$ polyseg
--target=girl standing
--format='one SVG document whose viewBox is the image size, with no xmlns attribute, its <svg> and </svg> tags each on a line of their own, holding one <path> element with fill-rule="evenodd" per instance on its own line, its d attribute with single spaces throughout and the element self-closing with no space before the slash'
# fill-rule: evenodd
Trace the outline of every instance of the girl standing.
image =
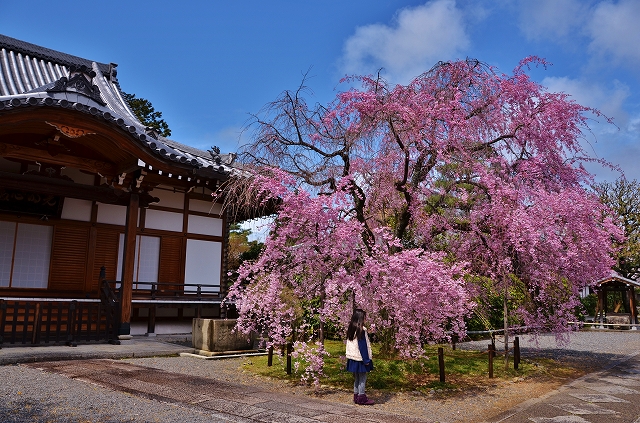
<svg viewBox="0 0 640 423">
<path fill-rule="evenodd" d="M 364 323 L 366 313 L 361 309 L 356 309 L 353 314 L 347 331 L 346 354 L 347 362 L 346 369 L 354 374 L 354 403 L 362 405 L 371 405 L 375 402 L 367 398 L 365 394 L 365 386 L 368 372 L 373 370 L 371 347 L 370 343 Z"/>
</svg>

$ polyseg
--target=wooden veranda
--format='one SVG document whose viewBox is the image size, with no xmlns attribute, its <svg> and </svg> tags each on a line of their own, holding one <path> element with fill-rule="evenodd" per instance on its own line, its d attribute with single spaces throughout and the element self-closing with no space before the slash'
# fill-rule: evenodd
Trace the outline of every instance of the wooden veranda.
<svg viewBox="0 0 640 423">
<path fill-rule="evenodd" d="M 25 345 L 47 345 L 64 344 L 75 347 L 79 342 L 104 341 L 119 344 L 119 333 L 122 299 L 121 281 L 107 281 L 102 271 L 100 298 L 76 298 L 46 297 L 42 298 L 0 297 L 0 348 L 16 344 Z M 138 321 L 146 321 L 148 335 L 155 334 L 157 309 L 172 308 L 182 311 L 186 308 L 194 309 L 193 317 L 201 317 L 203 309 L 216 308 L 218 317 L 222 317 L 220 311 L 221 296 L 217 285 L 164 283 L 160 282 L 137 283 L 133 288 L 131 304 Z M 146 310 L 146 315 L 141 316 L 140 309 Z"/>
</svg>

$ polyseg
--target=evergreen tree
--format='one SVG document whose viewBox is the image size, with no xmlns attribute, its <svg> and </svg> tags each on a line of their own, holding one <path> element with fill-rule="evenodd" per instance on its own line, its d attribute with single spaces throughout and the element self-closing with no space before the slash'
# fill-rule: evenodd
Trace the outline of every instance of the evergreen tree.
<svg viewBox="0 0 640 423">
<path fill-rule="evenodd" d="M 138 98 L 133 94 L 123 93 L 124 97 L 130 107 L 140 122 L 153 129 L 160 135 L 167 137 L 171 136 L 171 131 L 167 123 L 162 118 L 162 112 L 156 111 L 149 100 L 142 98 Z"/>
<path fill-rule="evenodd" d="M 611 209 L 612 213 L 616 216 L 618 224 L 624 232 L 625 238 L 622 242 L 616 242 L 616 265 L 612 268 L 623 277 L 636 280 L 640 275 L 640 182 L 633 180 L 620 179 L 612 183 L 606 182 L 596 185 L 595 189 L 603 203 Z"/>
</svg>

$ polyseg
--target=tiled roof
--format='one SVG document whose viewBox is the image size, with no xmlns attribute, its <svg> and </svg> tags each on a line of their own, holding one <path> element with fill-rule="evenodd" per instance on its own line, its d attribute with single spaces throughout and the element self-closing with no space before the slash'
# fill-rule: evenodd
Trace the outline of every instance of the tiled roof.
<svg viewBox="0 0 640 423">
<path fill-rule="evenodd" d="M 0 111 L 24 107 L 59 107 L 72 109 L 104 119 L 130 133 L 133 140 L 145 146 L 165 160 L 193 167 L 199 173 L 223 180 L 232 170 L 233 155 L 214 154 L 181 144 L 158 135 L 139 122 L 124 99 L 117 78 L 116 64 L 103 64 L 42 47 L 2 35 L 0 35 Z"/>
<path fill-rule="evenodd" d="M 84 65 L 91 68 L 92 61 L 46 48 L 10 37 L 0 34 L 0 49 L 30 57 L 43 62 L 50 62 L 56 64 L 67 66 L 75 65 L 78 66 Z M 99 63 L 102 73 L 108 73 L 109 65 Z"/>
</svg>

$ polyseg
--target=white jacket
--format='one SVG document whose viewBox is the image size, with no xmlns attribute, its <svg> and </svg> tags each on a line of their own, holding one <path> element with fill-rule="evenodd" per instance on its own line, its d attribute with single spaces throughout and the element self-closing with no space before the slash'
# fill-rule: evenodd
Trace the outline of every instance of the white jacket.
<svg viewBox="0 0 640 423">
<path fill-rule="evenodd" d="M 352 340 L 347 339 L 346 344 L 346 358 L 357 361 L 363 361 L 363 359 L 359 349 L 358 342 L 358 338 L 356 337 Z M 370 359 L 372 359 L 372 352 L 369 338 L 367 332 L 365 328 L 363 328 L 369 356 Z"/>
</svg>

